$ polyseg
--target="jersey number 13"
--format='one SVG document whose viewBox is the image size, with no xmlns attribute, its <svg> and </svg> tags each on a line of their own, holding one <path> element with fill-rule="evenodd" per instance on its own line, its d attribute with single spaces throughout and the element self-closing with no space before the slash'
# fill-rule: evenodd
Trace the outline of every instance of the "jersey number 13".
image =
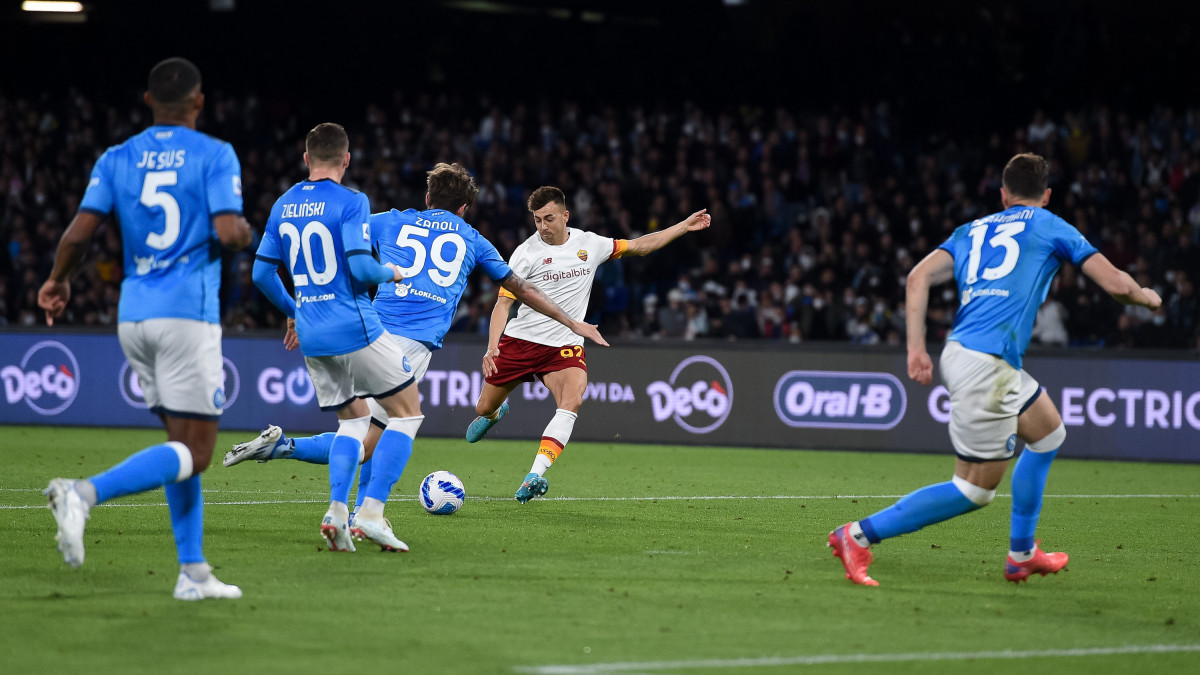
<svg viewBox="0 0 1200 675">
<path fill-rule="evenodd" d="M 972 241 L 968 260 L 966 284 L 973 284 L 979 281 L 980 276 L 985 280 L 998 280 L 1010 274 L 1016 266 L 1020 253 L 1020 245 L 1013 237 L 1025 230 L 1026 223 L 1021 221 L 999 224 L 993 236 L 986 241 L 989 246 L 1004 249 L 1004 257 L 998 266 L 985 268 L 980 275 L 982 251 L 988 229 L 988 224 L 977 225 L 968 230 Z"/>
</svg>

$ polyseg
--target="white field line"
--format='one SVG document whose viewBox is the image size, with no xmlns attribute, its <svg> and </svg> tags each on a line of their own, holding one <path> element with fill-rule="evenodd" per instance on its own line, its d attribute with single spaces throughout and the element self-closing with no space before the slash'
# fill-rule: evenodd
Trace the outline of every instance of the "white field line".
<svg viewBox="0 0 1200 675">
<path fill-rule="evenodd" d="M 820 665 L 824 664 L 959 661 L 990 659 L 1013 660 L 1054 657 L 1069 658 L 1138 654 L 1159 654 L 1189 652 L 1200 652 L 1200 644 L 1153 644 L 1090 648 L 956 652 L 918 652 L 883 654 L 829 654 L 805 656 L 636 662 L 624 662 L 569 665 L 519 666 L 512 668 L 514 672 L 535 675 L 592 675 L 609 673 L 684 670 Z"/>
<path fill-rule="evenodd" d="M 900 494 L 881 494 L 877 495 L 727 495 L 616 497 L 546 497 L 538 501 L 586 502 L 647 502 L 672 501 L 760 500 L 826 500 L 849 499 L 897 499 L 905 496 Z M 220 501 L 206 502 L 206 506 L 227 506 L 322 503 L 329 501 L 322 493 L 297 494 L 291 491 L 226 490 L 216 489 L 202 491 L 211 495 L 296 495 L 297 499 Z M 1046 494 L 1043 498 L 1052 499 L 1200 499 L 1200 494 L 1064 494 L 1058 495 Z M 99 506 L 103 507 L 158 507 L 166 505 L 165 500 L 147 503 L 110 503 Z M 44 504 L 30 505 L 0 505 L 0 510 L 12 510 L 44 508 Z M 473 501 L 511 501 L 510 497 L 468 496 Z M 42 492 L 37 488 L 0 488 L 0 492 Z M 395 495 L 392 500 L 416 499 L 416 495 Z M 998 498 L 1011 498 L 1011 494 L 997 494 Z"/>
</svg>

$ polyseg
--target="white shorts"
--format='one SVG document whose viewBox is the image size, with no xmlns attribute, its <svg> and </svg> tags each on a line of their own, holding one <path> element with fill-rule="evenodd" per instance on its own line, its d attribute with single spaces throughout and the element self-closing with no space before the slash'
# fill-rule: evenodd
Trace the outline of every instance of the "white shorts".
<svg viewBox="0 0 1200 675">
<path fill-rule="evenodd" d="M 999 357 L 967 348 L 952 340 L 947 342 L 940 359 L 941 376 L 950 394 L 951 414 L 949 431 L 952 443 L 959 458 L 973 462 L 1008 460 L 1014 454 L 1018 416 L 1040 394 L 1040 385 L 1025 371 L 1016 369 Z"/>
<path fill-rule="evenodd" d="M 401 336 L 389 334 L 404 354 L 404 365 L 411 368 L 412 378 L 411 383 L 415 384 L 420 382 L 426 372 L 431 361 L 431 352 L 423 343 Z M 367 401 L 373 422 L 382 427 L 386 427 L 388 420 L 388 415 L 381 405 L 372 398 Z"/>
<path fill-rule="evenodd" d="M 429 354 L 426 348 L 424 357 L 419 364 L 416 357 L 410 357 L 398 341 L 402 339 L 386 333 L 364 348 L 347 354 L 330 356 L 305 357 L 305 362 L 314 386 L 319 406 L 324 411 L 339 410 L 359 397 L 387 397 L 418 381 L 416 373 L 419 366 L 421 376 L 429 364 Z"/>
<path fill-rule="evenodd" d="M 126 357 L 137 375 L 146 403 L 152 412 L 176 417 L 217 420 L 225 403 L 223 363 L 221 348 L 221 325 L 197 320 L 173 318 L 163 318 L 134 322 L 121 322 L 118 327 L 119 342 Z"/>
</svg>

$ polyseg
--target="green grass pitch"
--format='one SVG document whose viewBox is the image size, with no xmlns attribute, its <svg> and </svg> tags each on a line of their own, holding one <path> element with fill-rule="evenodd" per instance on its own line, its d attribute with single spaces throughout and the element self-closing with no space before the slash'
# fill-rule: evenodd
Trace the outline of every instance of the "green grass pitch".
<svg viewBox="0 0 1200 675">
<path fill-rule="evenodd" d="M 387 511 L 410 554 L 385 554 L 364 542 L 355 555 L 325 552 L 317 529 L 328 497 L 326 468 L 293 461 L 211 468 L 205 475 L 206 554 L 223 580 L 243 587 L 242 600 L 183 603 L 171 598 L 177 567 L 162 491 L 127 497 L 94 510 L 86 533 L 87 563 L 76 571 L 64 565 L 54 546 L 54 522 L 39 491 L 52 476 L 85 477 L 162 438 L 160 431 L 7 427 L 0 431 L 0 531 L 5 545 L 0 550 L 0 673 L 612 673 L 985 673 L 1037 668 L 1057 673 L 1200 673 L 1200 466 L 1078 461 L 1063 457 L 1052 469 L 1039 534 L 1049 548 L 1072 554 L 1067 571 L 1016 586 L 1001 576 L 1010 504 L 1007 479 L 990 508 L 879 545 L 871 571 L 880 588 L 852 586 L 824 544 L 830 528 L 880 509 L 916 487 L 949 478 L 953 460 L 940 456 L 571 443 L 551 473 L 548 497 L 521 505 L 510 499 L 536 452 L 534 443 L 421 439 Z M 437 468 L 455 471 L 467 485 L 468 501 L 458 515 L 427 516 L 414 499 L 420 479 Z M 221 433 L 218 455 L 252 433 Z"/>
</svg>

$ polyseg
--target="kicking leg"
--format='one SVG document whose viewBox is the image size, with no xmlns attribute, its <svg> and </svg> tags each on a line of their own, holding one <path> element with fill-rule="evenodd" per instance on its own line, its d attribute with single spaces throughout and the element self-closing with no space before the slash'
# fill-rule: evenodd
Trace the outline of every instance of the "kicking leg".
<svg viewBox="0 0 1200 675">
<path fill-rule="evenodd" d="M 520 381 L 514 381 L 498 386 L 484 382 L 476 407 L 477 416 L 469 425 L 466 434 L 466 440 L 471 443 L 482 440 L 490 429 L 507 414 L 509 407 L 507 399 L 513 389 L 518 385 Z"/>
</svg>

